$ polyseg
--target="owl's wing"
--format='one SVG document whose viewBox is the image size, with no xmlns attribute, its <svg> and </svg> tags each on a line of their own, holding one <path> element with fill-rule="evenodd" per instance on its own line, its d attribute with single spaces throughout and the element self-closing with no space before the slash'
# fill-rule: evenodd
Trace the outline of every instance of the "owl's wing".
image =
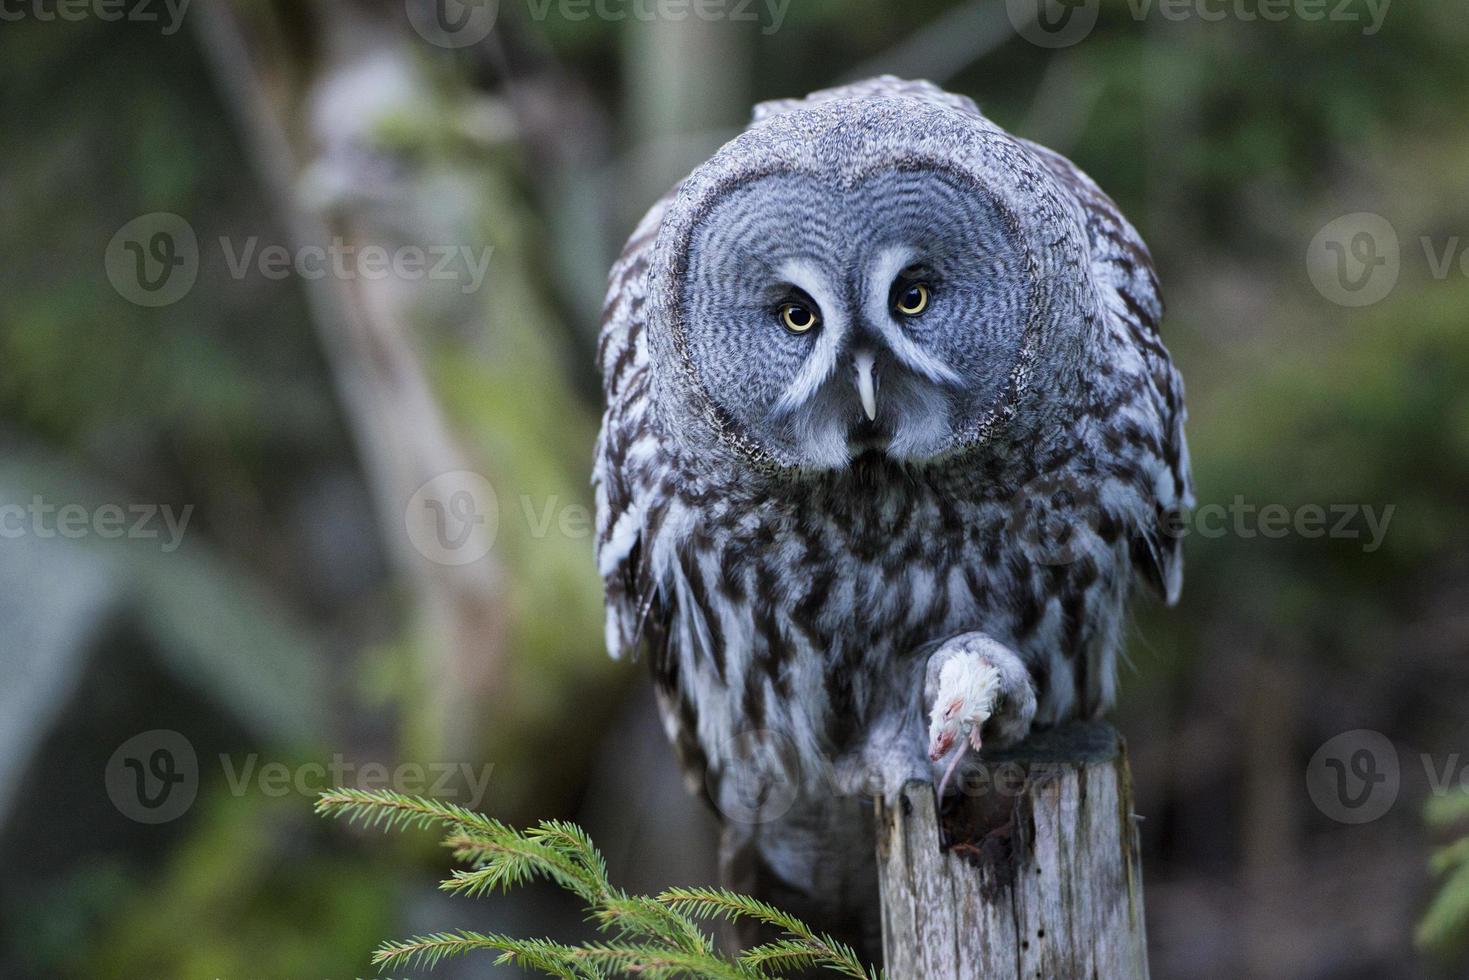
<svg viewBox="0 0 1469 980">
<path fill-rule="evenodd" d="M 597 357 L 602 375 L 606 407 L 596 449 L 593 479 L 597 516 L 596 556 L 605 591 L 605 639 L 610 656 L 634 656 L 645 642 L 657 649 L 666 634 L 669 611 L 659 605 L 645 548 L 645 523 L 650 516 L 650 462 L 655 439 L 651 421 L 650 360 L 646 335 L 647 271 L 662 218 L 678 188 L 661 198 L 642 219 L 611 269 L 601 324 Z"/>
<path fill-rule="evenodd" d="M 1184 433 L 1186 414 L 1182 379 L 1159 335 L 1163 309 L 1151 256 L 1138 233 L 1122 215 L 1114 202 L 1083 172 L 1066 158 L 1037 144 L 1022 140 L 1072 195 L 1085 216 L 1093 274 L 1100 291 L 1114 350 L 1120 352 L 1119 374 L 1132 376 L 1136 383 L 1129 399 L 1114 414 L 1123 435 L 1122 451 L 1129 454 L 1141 477 L 1136 489 L 1147 511 L 1128 523 L 1132 528 L 1131 553 L 1136 569 L 1168 604 L 1176 603 L 1182 587 L 1181 515 L 1194 505 L 1188 449 Z"/>
<path fill-rule="evenodd" d="M 669 503 L 664 487 L 657 432 L 652 417 L 650 361 L 646 335 L 647 272 L 662 217 L 679 190 L 677 186 L 648 212 L 632 235 L 610 273 L 597 354 L 603 378 L 606 407 L 596 450 L 593 478 L 597 515 L 596 555 L 605 590 L 605 640 L 613 658 L 634 657 L 642 648 L 648 651 L 660 714 L 691 791 L 707 792 L 705 775 L 707 764 L 697 740 L 695 708 L 679 685 L 678 663 L 669 646 L 670 628 L 676 614 L 674 593 L 657 587 L 649 555 Z"/>
</svg>

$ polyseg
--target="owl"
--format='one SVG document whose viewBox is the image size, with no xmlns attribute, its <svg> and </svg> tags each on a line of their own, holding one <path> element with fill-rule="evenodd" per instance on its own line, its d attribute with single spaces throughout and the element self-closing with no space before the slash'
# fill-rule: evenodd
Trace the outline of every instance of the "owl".
<svg viewBox="0 0 1469 980">
<path fill-rule="evenodd" d="M 597 558 L 606 593 L 606 644 L 614 657 L 646 652 L 663 721 L 686 772 L 723 818 L 722 861 L 728 884 L 776 902 L 876 956 L 879 935 L 871 799 L 929 779 L 943 796 L 953 770 L 1042 726 L 1103 713 L 1113 704 L 1127 606 L 1139 579 L 1171 605 L 1181 590 L 1180 515 L 1191 503 L 1182 383 L 1158 335 L 1161 303 L 1148 249 L 1111 200 L 1066 158 L 994 126 L 969 99 L 924 82 L 883 77 L 755 107 L 753 123 L 658 202 L 637 227 L 611 272 L 598 352 L 607 403 L 596 451 Z"/>
</svg>

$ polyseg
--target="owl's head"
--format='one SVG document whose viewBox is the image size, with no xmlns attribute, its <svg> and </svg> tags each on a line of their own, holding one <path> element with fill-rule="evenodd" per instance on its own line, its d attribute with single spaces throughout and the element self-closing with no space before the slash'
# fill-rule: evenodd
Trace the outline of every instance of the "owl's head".
<svg viewBox="0 0 1469 980">
<path fill-rule="evenodd" d="M 1060 320 L 1075 319 L 1077 289 L 1056 287 L 1057 274 L 1080 277 L 1080 229 L 1031 151 L 980 117 L 903 100 L 830 101 L 784 113 L 734 140 L 691 176 L 663 223 L 651 272 L 654 356 L 665 362 L 670 397 L 683 398 L 729 446 L 777 468 L 810 471 L 840 470 L 866 451 L 918 465 L 980 444 L 1011 417 L 1048 345 L 1066 357 Z"/>
</svg>

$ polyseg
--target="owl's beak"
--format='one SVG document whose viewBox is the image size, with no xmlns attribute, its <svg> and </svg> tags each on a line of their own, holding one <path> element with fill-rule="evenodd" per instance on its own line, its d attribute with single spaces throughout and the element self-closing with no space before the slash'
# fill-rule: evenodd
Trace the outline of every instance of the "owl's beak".
<svg viewBox="0 0 1469 980">
<path fill-rule="evenodd" d="M 864 412 L 869 421 L 875 420 L 877 411 L 876 400 L 876 387 L 874 375 L 874 355 L 868 351 L 860 351 L 855 354 L 854 361 L 856 372 L 856 383 Z"/>
</svg>

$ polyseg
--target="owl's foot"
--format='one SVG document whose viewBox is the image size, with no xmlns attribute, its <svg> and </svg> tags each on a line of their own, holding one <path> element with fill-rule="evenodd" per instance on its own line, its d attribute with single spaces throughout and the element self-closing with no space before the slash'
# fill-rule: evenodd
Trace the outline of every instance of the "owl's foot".
<svg viewBox="0 0 1469 980">
<path fill-rule="evenodd" d="M 967 633 L 945 642 L 929 659 L 925 689 L 930 704 L 929 757 L 934 764 L 953 752 L 939 782 L 938 793 L 941 798 L 951 777 L 970 748 L 978 751 L 986 744 L 1004 746 L 1018 741 L 1028 735 L 1036 709 L 1036 699 L 1027 668 L 1015 652 L 980 633 Z"/>
</svg>

